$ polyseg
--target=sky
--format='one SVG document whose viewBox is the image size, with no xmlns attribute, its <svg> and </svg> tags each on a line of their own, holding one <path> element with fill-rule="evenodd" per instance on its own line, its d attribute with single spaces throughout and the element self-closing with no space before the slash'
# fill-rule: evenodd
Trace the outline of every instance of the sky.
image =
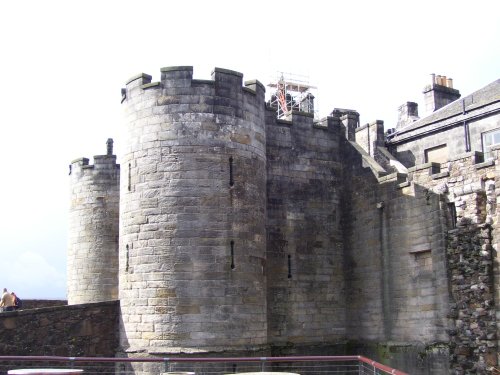
<svg viewBox="0 0 500 375">
<path fill-rule="evenodd" d="M 334 108 L 349 108 L 360 112 L 361 124 L 383 119 L 386 128 L 395 127 L 398 107 L 406 101 L 418 102 L 421 117 L 424 111 L 422 88 L 429 83 L 431 72 L 453 78 L 454 86 L 464 96 L 500 78 L 500 2 L 483 0 L 458 2 L 454 0 L 386 1 L 294 1 L 251 1 L 63 0 L 18 0 L 0 2 L 0 83 L 1 164 L 0 195 L 0 286 L 16 292 L 23 299 L 66 299 L 66 261 L 69 197 L 69 165 L 73 159 L 106 154 L 106 139 L 113 138 L 119 163 L 123 124 L 120 90 L 129 78 L 140 73 L 150 74 L 157 82 L 162 67 L 184 65 L 194 66 L 194 78 L 210 79 L 213 68 L 219 67 L 242 72 L 245 80 L 257 79 L 266 85 L 281 72 L 307 76 L 310 84 L 317 87 L 316 103 L 322 118 Z"/>
</svg>

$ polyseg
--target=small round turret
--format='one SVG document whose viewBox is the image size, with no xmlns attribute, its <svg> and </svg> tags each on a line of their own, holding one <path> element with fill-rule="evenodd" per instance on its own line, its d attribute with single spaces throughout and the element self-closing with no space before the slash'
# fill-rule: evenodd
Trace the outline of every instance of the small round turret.
<svg viewBox="0 0 500 375">
<path fill-rule="evenodd" d="M 116 163 L 116 156 L 112 155 L 113 140 L 108 138 L 106 155 L 94 156 L 94 165 L 89 165 L 89 159 L 83 158 L 73 161 L 70 166 L 70 198 L 67 282 L 68 304 L 76 304 L 114 300 L 118 299 L 118 227 L 119 205 L 119 167 Z"/>
</svg>

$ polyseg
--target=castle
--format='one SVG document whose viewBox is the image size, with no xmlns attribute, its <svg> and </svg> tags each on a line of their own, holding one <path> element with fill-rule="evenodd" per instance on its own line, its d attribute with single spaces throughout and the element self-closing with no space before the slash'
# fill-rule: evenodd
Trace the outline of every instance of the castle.
<svg viewBox="0 0 500 375">
<path fill-rule="evenodd" d="M 285 118 L 276 118 L 276 108 L 265 102 L 265 88 L 258 80 L 242 82 L 242 73 L 215 67 L 211 80 L 194 80 L 192 67 L 163 67 L 159 83 L 144 73 L 130 79 L 121 93 L 126 116 L 126 144 L 118 166 L 111 138 L 105 155 L 95 156 L 93 165 L 85 157 L 70 163 L 71 197 L 68 260 L 68 303 L 72 305 L 120 300 L 119 355 L 161 355 L 172 353 L 207 355 L 214 353 L 312 353 L 343 354 L 353 345 L 368 350 L 391 348 L 380 360 L 414 373 L 483 372 L 497 364 L 500 314 L 500 291 L 497 243 L 500 238 L 497 203 L 500 180 L 500 79 L 462 100 L 449 78 L 434 76 L 424 91 L 429 116 L 419 118 L 417 104 L 408 102 L 401 106 L 398 125 L 385 134 L 382 120 L 361 126 L 356 110 L 334 109 L 328 117 L 317 121 L 309 111 L 293 111 Z"/>
</svg>

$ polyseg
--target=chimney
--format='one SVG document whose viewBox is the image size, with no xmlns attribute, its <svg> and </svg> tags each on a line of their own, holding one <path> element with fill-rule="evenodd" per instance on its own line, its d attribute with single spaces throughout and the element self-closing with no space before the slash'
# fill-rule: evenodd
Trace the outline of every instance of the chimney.
<svg viewBox="0 0 500 375">
<path fill-rule="evenodd" d="M 419 119 L 418 112 L 418 104 L 414 102 L 406 102 L 398 108 L 398 121 L 395 129 L 400 129 L 418 120 Z"/>
<path fill-rule="evenodd" d="M 460 98 L 460 94 L 459 91 L 453 88 L 453 80 L 444 76 L 439 75 L 431 74 L 431 84 L 425 87 L 423 93 L 424 93 L 425 109 L 427 115 L 435 111 Z"/>
</svg>

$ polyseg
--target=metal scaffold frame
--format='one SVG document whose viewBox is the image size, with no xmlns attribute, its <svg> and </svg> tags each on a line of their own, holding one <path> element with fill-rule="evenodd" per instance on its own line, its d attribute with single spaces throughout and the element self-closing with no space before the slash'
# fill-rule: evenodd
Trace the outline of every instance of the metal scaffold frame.
<svg viewBox="0 0 500 375">
<path fill-rule="evenodd" d="M 294 111 L 300 111 L 315 114 L 314 101 L 314 96 L 311 91 L 317 88 L 308 83 L 307 77 L 294 74 L 279 72 L 275 81 L 267 85 L 273 89 L 269 103 L 271 107 L 277 110 L 277 117 L 280 119 L 286 119 Z"/>
</svg>

